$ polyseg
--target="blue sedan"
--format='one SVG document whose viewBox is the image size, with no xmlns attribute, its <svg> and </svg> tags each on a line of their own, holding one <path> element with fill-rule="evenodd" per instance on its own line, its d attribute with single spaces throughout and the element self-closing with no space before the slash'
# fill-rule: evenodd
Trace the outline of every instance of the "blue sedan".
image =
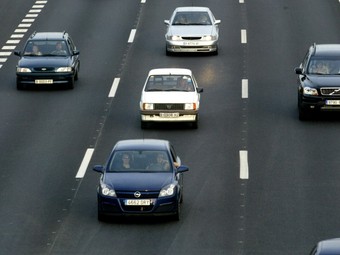
<svg viewBox="0 0 340 255">
<path fill-rule="evenodd" d="M 180 206 L 182 201 L 183 179 L 183 173 L 189 170 L 187 166 L 181 164 L 181 160 L 177 155 L 174 148 L 169 141 L 152 139 L 134 139 L 119 141 L 114 147 L 110 155 L 106 165 L 97 165 L 92 169 L 97 172 L 101 173 L 97 192 L 98 202 L 98 220 L 103 221 L 109 216 L 151 215 L 156 216 L 169 216 L 176 220 L 180 220 Z"/>
</svg>

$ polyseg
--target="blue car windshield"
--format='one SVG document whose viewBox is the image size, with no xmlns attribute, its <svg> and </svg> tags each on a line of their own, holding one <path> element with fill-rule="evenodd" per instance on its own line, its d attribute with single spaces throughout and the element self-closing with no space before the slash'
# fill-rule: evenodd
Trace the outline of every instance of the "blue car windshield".
<svg viewBox="0 0 340 255">
<path fill-rule="evenodd" d="M 109 172 L 160 172 L 171 171 L 173 170 L 172 163 L 167 152 L 165 151 L 135 150 L 128 151 L 116 151 L 110 160 L 107 170 Z"/>
<path fill-rule="evenodd" d="M 61 57 L 70 55 L 68 48 L 65 42 L 66 41 L 58 40 L 30 40 L 26 45 L 23 54 L 25 56 L 59 56 Z"/>
</svg>

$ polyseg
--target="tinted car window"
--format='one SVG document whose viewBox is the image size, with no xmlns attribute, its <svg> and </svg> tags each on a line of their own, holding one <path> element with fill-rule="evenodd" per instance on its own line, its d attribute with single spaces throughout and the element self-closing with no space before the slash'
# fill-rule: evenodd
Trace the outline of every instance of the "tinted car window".
<svg viewBox="0 0 340 255">
<path fill-rule="evenodd" d="M 170 168 L 165 169 L 160 167 L 158 168 L 154 165 L 157 164 L 157 159 L 161 156 L 165 162 L 166 160 L 170 164 L 169 156 L 166 151 L 150 151 L 145 150 L 141 151 L 117 151 L 113 156 L 109 164 L 108 172 L 116 172 L 129 171 L 144 172 L 153 171 L 151 172 L 159 171 L 170 170 Z M 125 157 L 129 157 L 129 163 L 132 167 L 129 169 L 123 168 L 122 165 Z M 150 169 L 151 164 L 153 167 Z"/>
<path fill-rule="evenodd" d="M 211 25 L 212 23 L 208 13 L 206 12 L 178 12 L 175 17 L 173 21 L 173 25 L 189 25 L 187 24 L 194 25 Z"/>
</svg>

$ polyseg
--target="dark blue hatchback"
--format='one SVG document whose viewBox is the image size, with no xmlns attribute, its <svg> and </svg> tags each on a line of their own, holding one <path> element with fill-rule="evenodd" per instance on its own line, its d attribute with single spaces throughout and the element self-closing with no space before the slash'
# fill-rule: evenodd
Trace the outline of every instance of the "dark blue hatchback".
<svg viewBox="0 0 340 255">
<path fill-rule="evenodd" d="M 107 216 L 137 215 L 170 216 L 176 220 L 180 220 L 180 206 L 182 201 L 183 179 L 182 173 L 189 170 L 187 166 L 181 164 L 181 161 L 174 148 L 169 141 L 152 139 L 134 139 L 119 141 L 114 147 L 105 166 L 99 165 L 94 166 L 93 170 L 101 173 L 100 181 L 97 192 L 98 194 L 98 220 L 105 220 Z"/>
</svg>

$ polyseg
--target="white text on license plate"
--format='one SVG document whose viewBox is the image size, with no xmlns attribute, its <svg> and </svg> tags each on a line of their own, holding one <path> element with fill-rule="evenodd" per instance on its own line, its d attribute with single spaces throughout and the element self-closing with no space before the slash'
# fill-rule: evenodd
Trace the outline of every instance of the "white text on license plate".
<svg viewBox="0 0 340 255">
<path fill-rule="evenodd" d="M 125 200 L 125 205 L 130 206 L 149 206 L 151 203 L 152 202 L 148 199 L 134 199 L 130 200 Z"/>
<path fill-rule="evenodd" d="M 36 79 L 35 82 L 35 84 L 53 84 L 53 80 L 51 79 Z"/>
<path fill-rule="evenodd" d="M 160 117 L 165 118 L 178 118 L 179 117 L 179 113 L 160 113 Z"/>
<path fill-rule="evenodd" d="M 326 105 L 339 105 L 340 107 L 340 100 L 326 100 Z"/>
</svg>

